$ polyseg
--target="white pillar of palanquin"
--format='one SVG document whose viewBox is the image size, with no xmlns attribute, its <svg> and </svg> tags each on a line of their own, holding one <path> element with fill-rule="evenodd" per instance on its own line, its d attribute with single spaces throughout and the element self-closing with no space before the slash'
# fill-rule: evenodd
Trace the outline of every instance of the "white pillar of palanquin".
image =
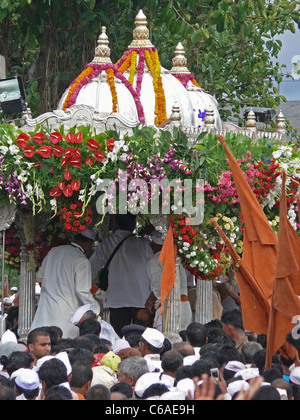
<svg viewBox="0 0 300 420">
<path fill-rule="evenodd" d="M 16 218 L 16 226 L 21 243 L 20 262 L 20 286 L 19 291 L 20 295 L 19 306 L 19 310 L 18 333 L 21 340 L 26 342 L 29 331 L 34 317 L 36 304 L 35 299 L 35 265 L 27 248 L 27 245 L 34 242 L 34 218 L 31 213 L 25 214 L 20 210 L 18 210 Z"/>
<path fill-rule="evenodd" d="M 35 287 L 36 273 L 36 263 L 34 250 L 28 250 L 28 246 L 29 244 L 31 249 L 35 242 L 36 235 L 38 231 L 44 229 L 47 225 L 51 217 L 51 215 L 47 213 L 41 213 L 34 215 L 30 212 L 26 213 L 19 209 L 16 216 L 16 226 L 21 243 L 20 264 L 20 291 L 19 312 L 18 333 L 21 340 L 26 342 L 35 313 L 36 307 Z"/>
<path fill-rule="evenodd" d="M 179 257 L 176 260 L 176 270 L 175 283 L 164 305 L 163 324 L 163 332 L 174 332 L 178 333 L 181 329 L 182 322 L 181 321 L 181 295 L 180 272 L 180 265 L 181 261 Z"/>
<path fill-rule="evenodd" d="M 1 288 L 2 298 L 4 297 L 5 273 L 5 238 L 6 232 L 10 227 L 14 221 L 15 217 L 16 208 L 13 204 L 5 203 L 1 202 L 0 205 L 0 236 L 2 247 L 2 253 L 1 251 L 2 257 L 1 284 Z M 5 324 L 1 322 L 0 329 L 0 339 L 5 330 Z M 3 307 L 3 305 L 0 306 Z M 3 320 L 3 318 L 0 319 Z"/>
<path fill-rule="evenodd" d="M 213 319 L 213 282 L 211 281 L 197 280 L 196 293 L 196 305 L 195 322 L 198 322 L 202 324 L 205 324 L 209 322 Z"/>
</svg>

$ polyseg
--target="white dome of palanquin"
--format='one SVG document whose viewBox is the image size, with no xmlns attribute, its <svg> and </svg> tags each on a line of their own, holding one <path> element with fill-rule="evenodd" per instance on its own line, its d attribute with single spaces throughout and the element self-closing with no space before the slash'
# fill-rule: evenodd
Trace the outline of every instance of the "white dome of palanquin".
<svg viewBox="0 0 300 420">
<path fill-rule="evenodd" d="M 149 38 L 149 31 L 146 18 L 141 9 L 136 18 L 133 35 L 134 39 L 129 48 L 115 65 L 111 63 L 109 44 L 105 26 L 102 29 L 102 33 L 98 41 L 95 58 L 69 87 L 64 94 L 57 108 L 65 110 L 75 105 L 85 105 L 90 106 L 103 115 L 117 113 L 128 121 L 132 122 L 137 121 L 148 126 L 159 126 L 167 121 L 171 116 L 175 103 L 181 115 L 181 125 L 187 127 L 203 127 L 206 111 L 210 108 L 214 110 L 216 128 L 222 127 L 216 102 L 213 97 L 203 91 L 185 66 L 187 61 L 182 51 L 177 46 L 176 55 L 173 61 L 173 69 L 169 71 L 161 66 L 157 49 L 152 44 Z M 184 83 L 187 76 L 189 78 L 188 82 Z"/>
<path fill-rule="evenodd" d="M 187 69 L 187 61 L 183 45 L 179 43 L 176 49 L 174 58 L 173 59 L 173 66 L 170 73 L 181 82 L 186 89 L 191 103 L 192 103 L 193 115 L 193 119 L 192 126 L 200 128 L 204 126 L 204 121 L 208 110 L 213 111 L 214 119 L 215 123 L 214 124 L 216 129 L 222 129 L 222 123 L 218 109 L 218 103 L 215 98 L 214 98 L 203 90 L 198 84 L 193 74 Z"/>
<path fill-rule="evenodd" d="M 111 61 L 110 56 L 109 40 L 106 34 L 106 27 L 102 27 L 102 33 L 99 38 L 97 47 L 95 51 L 96 55 L 92 63 L 88 64 L 83 72 L 79 75 L 64 93 L 57 108 L 65 110 L 75 105 L 83 105 L 90 106 L 103 116 L 118 113 L 131 122 L 141 121 L 143 117 L 142 107 L 140 101 L 132 87 Z"/>
</svg>

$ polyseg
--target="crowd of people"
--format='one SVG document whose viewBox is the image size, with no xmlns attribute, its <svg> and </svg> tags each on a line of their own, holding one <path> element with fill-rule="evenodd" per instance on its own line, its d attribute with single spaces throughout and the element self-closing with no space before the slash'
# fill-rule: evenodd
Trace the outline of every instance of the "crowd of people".
<svg viewBox="0 0 300 420">
<path fill-rule="evenodd" d="M 137 220 L 131 215 L 117 216 L 118 227 L 113 235 L 99 244 L 89 260 L 87 255 L 95 241 L 95 232 L 90 229 L 81 233 L 68 245 L 53 248 L 45 259 L 37 275 L 42 288 L 38 307 L 26 342 L 21 342 L 18 333 L 18 306 L 3 299 L 3 309 L 6 319 L 7 331 L 2 335 L 0 345 L 0 400 L 177 400 L 300 400 L 300 368 L 282 354 L 274 355 L 272 369 L 265 370 L 266 352 L 266 336 L 245 333 L 241 308 L 222 312 L 206 325 L 194 322 L 192 310 L 188 296 L 188 276 L 186 270 L 180 267 L 181 299 L 182 309 L 181 330 L 173 333 L 163 331 L 161 307 L 160 285 L 163 267 L 159 257 L 164 243 L 162 236 L 156 232 L 151 235 L 151 240 L 133 235 Z M 106 301 L 101 303 L 91 288 L 94 281 L 108 262 Z M 239 296 L 232 290 L 227 291 L 239 306 Z M 111 319 L 104 320 L 99 314 L 105 312 L 105 304 Z M 297 348 L 298 343 L 289 336 L 289 342 Z"/>
<path fill-rule="evenodd" d="M 264 370 L 266 353 L 264 336 L 247 336 L 243 329 L 241 313 L 237 310 L 226 313 L 221 320 L 215 320 L 208 324 L 191 323 L 186 330 L 175 333 L 162 333 L 155 329 L 133 324 L 122 327 L 122 339 L 103 323 L 89 307 L 85 306 L 74 313 L 78 337 L 64 340 L 62 330 L 56 326 L 37 328 L 30 332 L 27 343 L 20 343 L 9 329 L 2 338 L 0 352 L 0 400 L 157 400 L 161 401 L 214 400 L 300 400 L 300 368 L 292 366 L 293 362 L 281 356 L 274 357 L 272 369 Z"/>
</svg>

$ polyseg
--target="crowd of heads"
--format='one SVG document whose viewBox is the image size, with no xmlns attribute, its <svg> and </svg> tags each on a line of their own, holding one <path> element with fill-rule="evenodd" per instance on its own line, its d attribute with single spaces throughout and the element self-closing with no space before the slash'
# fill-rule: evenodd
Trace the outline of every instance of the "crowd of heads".
<svg viewBox="0 0 300 420">
<path fill-rule="evenodd" d="M 261 382 L 258 391 L 250 398 L 256 400 L 281 400 L 300 399 L 300 368 L 294 367 L 293 362 L 278 354 L 274 356 L 271 369 L 265 370 L 266 350 L 266 341 L 264 336 L 245 335 L 240 313 L 234 311 L 223 316 L 222 320 L 213 321 L 205 325 L 193 323 L 183 332 L 162 334 L 153 329 L 134 325 L 124 328 L 124 338 L 112 344 L 108 339 L 100 338 L 101 326 L 99 322 L 93 319 L 87 319 L 80 325 L 78 338 L 66 339 L 62 337 L 62 331 L 56 327 L 39 328 L 30 332 L 27 343 L 22 343 L 9 337 L 2 340 L 0 348 L 0 400 L 118 400 L 176 400 L 197 399 L 198 391 L 203 385 L 203 381 L 213 380 L 214 392 L 213 399 L 238 399 L 251 388 L 251 381 L 259 377 Z M 243 344 L 238 350 L 238 344 L 241 340 Z"/>
</svg>

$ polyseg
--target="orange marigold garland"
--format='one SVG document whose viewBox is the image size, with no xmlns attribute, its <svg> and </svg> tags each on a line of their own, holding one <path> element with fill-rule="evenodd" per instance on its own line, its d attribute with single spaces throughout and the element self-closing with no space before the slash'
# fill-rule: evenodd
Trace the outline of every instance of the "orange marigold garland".
<svg viewBox="0 0 300 420">
<path fill-rule="evenodd" d="M 150 71 L 153 78 L 153 82 L 156 98 L 155 115 L 156 113 L 155 124 L 158 126 L 167 120 L 166 105 L 166 100 L 161 75 L 161 68 L 157 50 L 151 51 L 145 50 L 145 58 Z"/>
<path fill-rule="evenodd" d="M 107 69 L 104 71 L 106 71 L 111 92 L 112 98 L 113 112 L 116 113 L 118 112 L 118 100 L 116 88 L 115 83 L 115 77 L 114 70 L 112 69 Z"/>
<path fill-rule="evenodd" d="M 63 105 L 63 110 L 66 111 L 66 110 L 69 106 L 69 103 L 70 99 L 74 93 L 77 88 L 84 79 L 91 75 L 94 71 L 94 69 L 90 67 L 87 68 L 87 69 L 82 72 L 79 76 L 73 83 L 70 88 L 66 99 Z"/>
</svg>

